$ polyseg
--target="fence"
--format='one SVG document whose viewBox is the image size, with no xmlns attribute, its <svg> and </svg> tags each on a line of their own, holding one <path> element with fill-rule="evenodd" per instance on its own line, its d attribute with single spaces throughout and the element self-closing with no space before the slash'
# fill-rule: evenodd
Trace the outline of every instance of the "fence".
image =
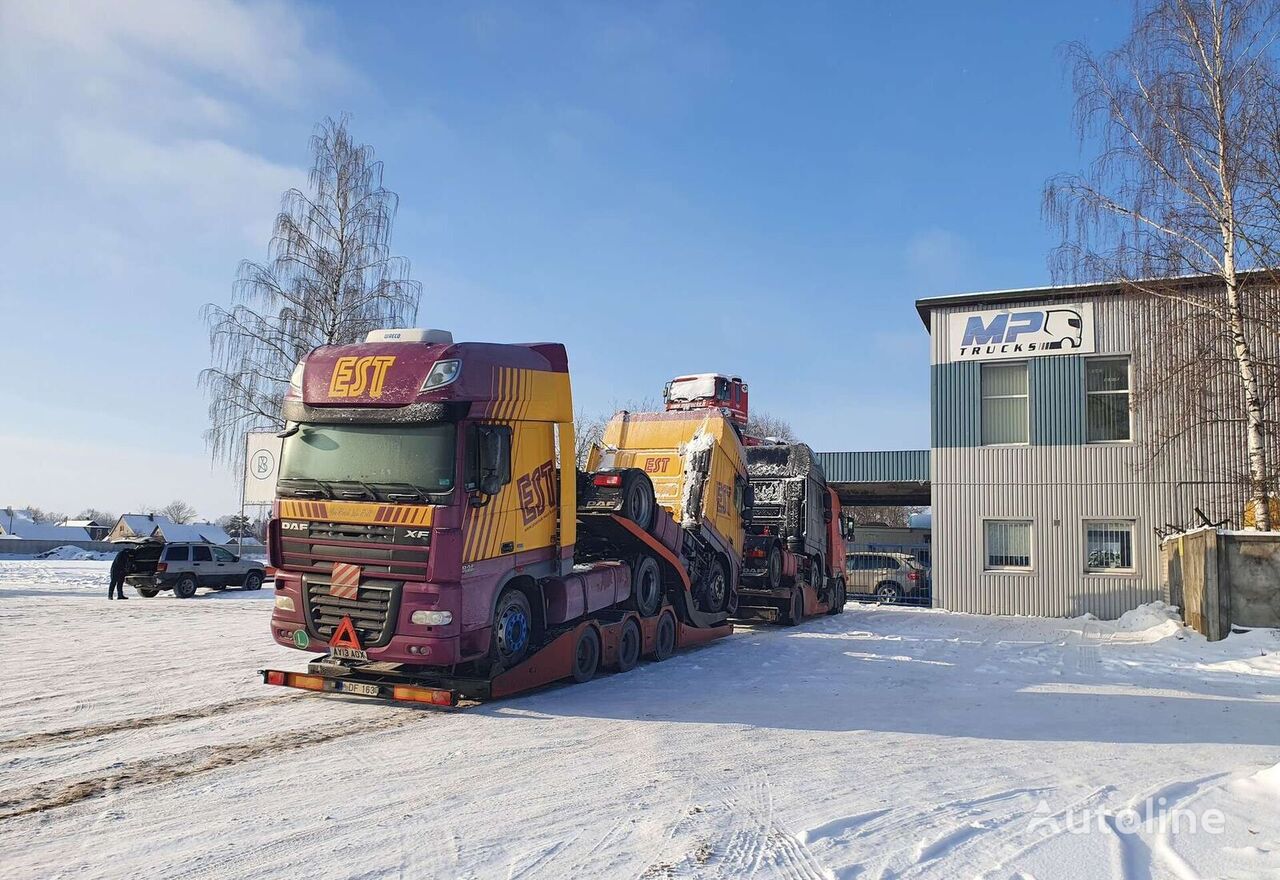
<svg viewBox="0 0 1280 880">
<path fill-rule="evenodd" d="M 1162 545 L 1162 555 L 1172 603 L 1181 607 L 1185 622 L 1212 641 L 1225 638 L 1233 627 L 1280 627 L 1280 533 L 1228 531 L 1206 528 L 1167 538 Z"/>
</svg>

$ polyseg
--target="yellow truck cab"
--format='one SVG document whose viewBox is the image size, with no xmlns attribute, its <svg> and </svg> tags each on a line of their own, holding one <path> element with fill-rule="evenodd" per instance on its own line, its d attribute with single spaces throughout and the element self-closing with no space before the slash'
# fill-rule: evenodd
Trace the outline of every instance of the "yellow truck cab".
<svg viewBox="0 0 1280 880">
<path fill-rule="evenodd" d="M 715 586 L 719 569 L 732 585 L 737 583 L 741 563 L 746 523 L 749 519 L 751 493 L 743 447 L 737 430 L 721 410 L 699 410 L 653 413 L 618 412 L 606 426 L 600 446 L 593 450 L 586 470 L 595 473 L 635 469 L 644 473 L 652 484 L 656 503 L 667 510 L 685 532 L 685 555 L 694 563 L 694 581 L 712 585 L 696 597 L 703 610 L 711 612 L 726 610 L 726 602 L 736 602 L 736 593 L 727 587 L 722 591 Z"/>
</svg>

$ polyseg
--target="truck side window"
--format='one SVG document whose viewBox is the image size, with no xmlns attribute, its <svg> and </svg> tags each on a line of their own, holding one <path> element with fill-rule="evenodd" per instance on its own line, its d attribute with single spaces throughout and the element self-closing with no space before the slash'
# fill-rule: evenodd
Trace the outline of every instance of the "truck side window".
<svg viewBox="0 0 1280 880">
<path fill-rule="evenodd" d="M 188 561 L 188 548 L 184 546 L 171 546 L 166 548 L 164 556 L 165 561 L 170 562 L 183 562 Z"/>
<path fill-rule="evenodd" d="M 212 555 L 209 546 L 196 545 L 192 547 L 193 561 L 198 562 L 208 562 L 212 561 Z"/>
<path fill-rule="evenodd" d="M 472 424 L 468 432 L 467 469 L 464 488 L 469 492 L 479 491 L 487 481 L 489 489 L 497 490 L 511 481 L 511 427 L 507 425 L 484 425 Z"/>
</svg>

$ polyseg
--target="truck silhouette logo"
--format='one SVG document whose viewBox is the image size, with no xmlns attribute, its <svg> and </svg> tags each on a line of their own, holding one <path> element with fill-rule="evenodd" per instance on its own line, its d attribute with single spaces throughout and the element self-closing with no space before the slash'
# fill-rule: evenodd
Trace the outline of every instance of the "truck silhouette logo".
<svg viewBox="0 0 1280 880">
<path fill-rule="evenodd" d="M 967 318 L 961 344 L 961 354 L 968 354 L 1048 351 L 1081 348 L 1084 324 L 1081 315 L 1076 309 L 1056 308 L 997 313 L 986 323 L 981 315 L 973 315 Z"/>
</svg>

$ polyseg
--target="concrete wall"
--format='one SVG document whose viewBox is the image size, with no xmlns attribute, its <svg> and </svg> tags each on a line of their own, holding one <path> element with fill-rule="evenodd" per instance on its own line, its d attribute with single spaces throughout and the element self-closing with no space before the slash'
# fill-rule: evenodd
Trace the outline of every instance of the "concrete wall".
<svg viewBox="0 0 1280 880">
<path fill-rule="evenodd" d="M 1186 623 L 1211 640 L 1226 638 L 1232 626 L 1280 628 L 1280 533 L 1232 532 L 1203 529 L 1170 538 L 1161 547 L 1172 603 L 1181 606 Z"/>
</svg>

